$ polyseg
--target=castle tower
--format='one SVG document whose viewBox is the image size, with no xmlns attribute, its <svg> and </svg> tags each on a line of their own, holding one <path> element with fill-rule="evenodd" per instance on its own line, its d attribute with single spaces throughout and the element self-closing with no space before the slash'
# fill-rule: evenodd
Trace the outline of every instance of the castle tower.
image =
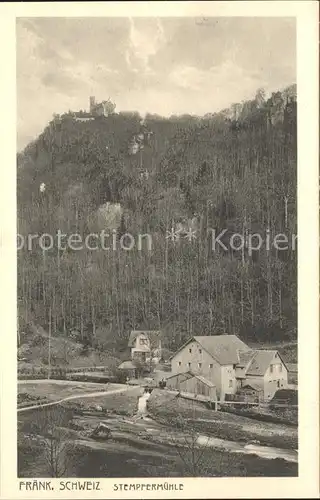
<svg viewBox="0 0 320 500">
<path fill-rule="evenodd" d="M 94 110 L 95 106 L 95 96 L 90 96 L 90 112 L 91 114 Z"/>
</svg>

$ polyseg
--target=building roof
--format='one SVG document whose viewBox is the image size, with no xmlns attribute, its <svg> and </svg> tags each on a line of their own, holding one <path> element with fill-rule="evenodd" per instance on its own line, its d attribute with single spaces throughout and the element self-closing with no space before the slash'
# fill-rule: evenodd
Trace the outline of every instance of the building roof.
<svg viewBox="0 0 320 500">
<path fill-rule="evenodd" d="M 93 115 L 89 112 L 81 111 L 77 111 L 79 112 L 74 112 L 74 116 L 80 118 L 89 118 L 94 119 Z"/>
<path fill-rule="evenodd" d="M 131 331 L 128 342 L 128 347 L 133 347 L 134 345 L 135 339 L 136 339 L 138 335 L 137 331 Z"/>
<path fill-rule="evenodd" d="M 282 362 L 283 361 L 279 355 L 278 351 L 274 350 L 255 350 L 254 355 L 246 371 L 246 375 L 254 375 L 263 376 L 267 370 L 271 362 L 274 358 L 277 353 Z"/>
<path fill-rule="evenodd" d="M 196 375 L 191 371 L 185 371 L 187 372 L 182 372 L 176 373 L 168 377 L 167 376 L 167 380 L 171 379 L 178 376 L 183 377 L 185 381 L 186 380 L 194 377 Z"/>
<path fill-rule="evenodd" d="M 160 340 L 161 338 L 161 332 L 159 331 L 154 331 L 136 330 L 132 330 L 130 334 L 128 343 L 128 347 L 134 347 L 134 343 L 136 339 L 139 335 L 143 334 L 148 337 L 149 340 L 151 344 L 155 342 L 156 340 Z"/>
<path fill-rule="evenodd" d="M 194 377 L 198 379 L 200 381 L 206 385 L 210 387 L 216 387 L 215 384 L 204 377 L 199 375 L 194 375 Z"/>
<path fill-rule="evenodd" d="M 251 349 L 235 335 L 213 335 L 211 336 L 197 336 L 193 337 L 220 365 L 237 364 L 239 363 L 239 351 L 248 351 Z"/>
<path fill-rule="evenodd" d="M 238 366 L 243 368 L 247 366 L 248 364 L 252 359 L 255 353 L 255 351 L 253 350 L 249 350 L 247 351 L 238 351 L 239 361 Z"/>
<path fill-rule="evenodd" d="M 135 363 L 130 360 L 129 361 L 125 361 L 121 363 L 118 367 L 118 369 L 123 370 L 129 370 L 136 369 L 137 367 Z"/>
<path fill-rule="evenodd" d="M 193 372 L 189 370 L 189 371 L 177 373 L 167 378 L 167 380 L 179 376 L 184 378 L 185 379 L 181 381 L 183 382 L 189 379 L 194 378 L 198 379 L 201 382 L 206 385 L 210 387 L 216 387 L 215 384 L 204 377 Z"/>
</svg>

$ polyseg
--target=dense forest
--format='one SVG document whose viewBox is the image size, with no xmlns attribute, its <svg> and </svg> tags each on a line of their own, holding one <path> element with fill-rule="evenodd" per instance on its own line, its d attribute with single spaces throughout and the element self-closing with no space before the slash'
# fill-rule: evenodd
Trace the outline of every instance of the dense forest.
<svg viewBox="0 0 320 500">
<path fill-rule="evenodd" d="M 105 349 L 121 349 L 126 343 L 130 329 L 160 329 L 164 332 L 166 348 L 174 349 L 189 336 L 222 333 L 239 334 L 243 340 L 267 341 L 296 339 L 297 279 L 297 253 L 290 243 L 292 235 L 296 234 L 296 185 L 297 179 L 296 90 L 293 86 L 268 96 L 260 89 L 253 100 L 234 105 L 229 109 L 199 117 L 186 115 L 167 118 L 149 114 L 142 119 L 137 112 L 117 113 L 90 121 L 77 121 L 71 113 L 54 117 L 38 138 L 27 146 L 17 158 L 18 233 L 26 239 L 28 234 L 78 234 L 84 237 L 90 233 L 112 232 L 117 241 L 127 232 L 134 236 L 147 233 L 152 236 L 152 248 L 134 246 L 130 251 L 122 249 L 78 249 L 52 247 L 46 251 L 34 242 L 31 249 L 25 246 L 18 250 L 18 298 L 19 334 L 27 333 L 31 326 L 38 325 L 47 330 L 50 326 L 53 336 L 71 337 L 85 343 Z M 288 249 L 265 248 L 251 252 L 246 242 L 250 233 L 259 233 L 264 238 L 282 233 L 288 236 Z M 228 246 L 228 238 L 235 233 L 242 234 L 246 244 L 238 251 Z M 213 248 L 212 231 L 222 231 L 226 249 L 219 245 Z M 172 239 L 168 235 L 172 228 L 181 237 Z M 195 237 L 187 238 L 191 226 Z"/>
</svg>

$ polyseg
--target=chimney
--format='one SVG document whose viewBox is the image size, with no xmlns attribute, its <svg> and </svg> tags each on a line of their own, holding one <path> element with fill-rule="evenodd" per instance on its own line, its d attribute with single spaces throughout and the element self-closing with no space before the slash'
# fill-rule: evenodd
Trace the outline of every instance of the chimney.
<svg viewBox="0 0 320 500">
<path fill-rule="evenodd" d="M 90 96 L 90 112 L 92 113 L 94 109 L 95 105 L 95 96 Z"/>
</svg>

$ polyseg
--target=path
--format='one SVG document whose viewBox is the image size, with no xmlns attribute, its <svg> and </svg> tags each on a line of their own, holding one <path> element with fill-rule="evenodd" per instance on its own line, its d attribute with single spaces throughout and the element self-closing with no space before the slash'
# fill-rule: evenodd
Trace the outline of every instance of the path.
<svg viewBox="0 0 320 500">
<path fill-rule="evenodd" d="M 137 386 L 126 386 L 118 389 L 114 389 L 107 391 L 99 391 L 88 393 L 81 393 L 71 396 L 66 397 L 60 400 L 54 401 L 48 403 L 35 405 L 21 408 L 18 408 L 17 412 L 21 412 L 36 409 L 57 405 L 66 401 L 82 398 L 87 398 L 100 396 L 104 396 L 126 392 L 130 391 L 137 388 Z"/>
</svg>

